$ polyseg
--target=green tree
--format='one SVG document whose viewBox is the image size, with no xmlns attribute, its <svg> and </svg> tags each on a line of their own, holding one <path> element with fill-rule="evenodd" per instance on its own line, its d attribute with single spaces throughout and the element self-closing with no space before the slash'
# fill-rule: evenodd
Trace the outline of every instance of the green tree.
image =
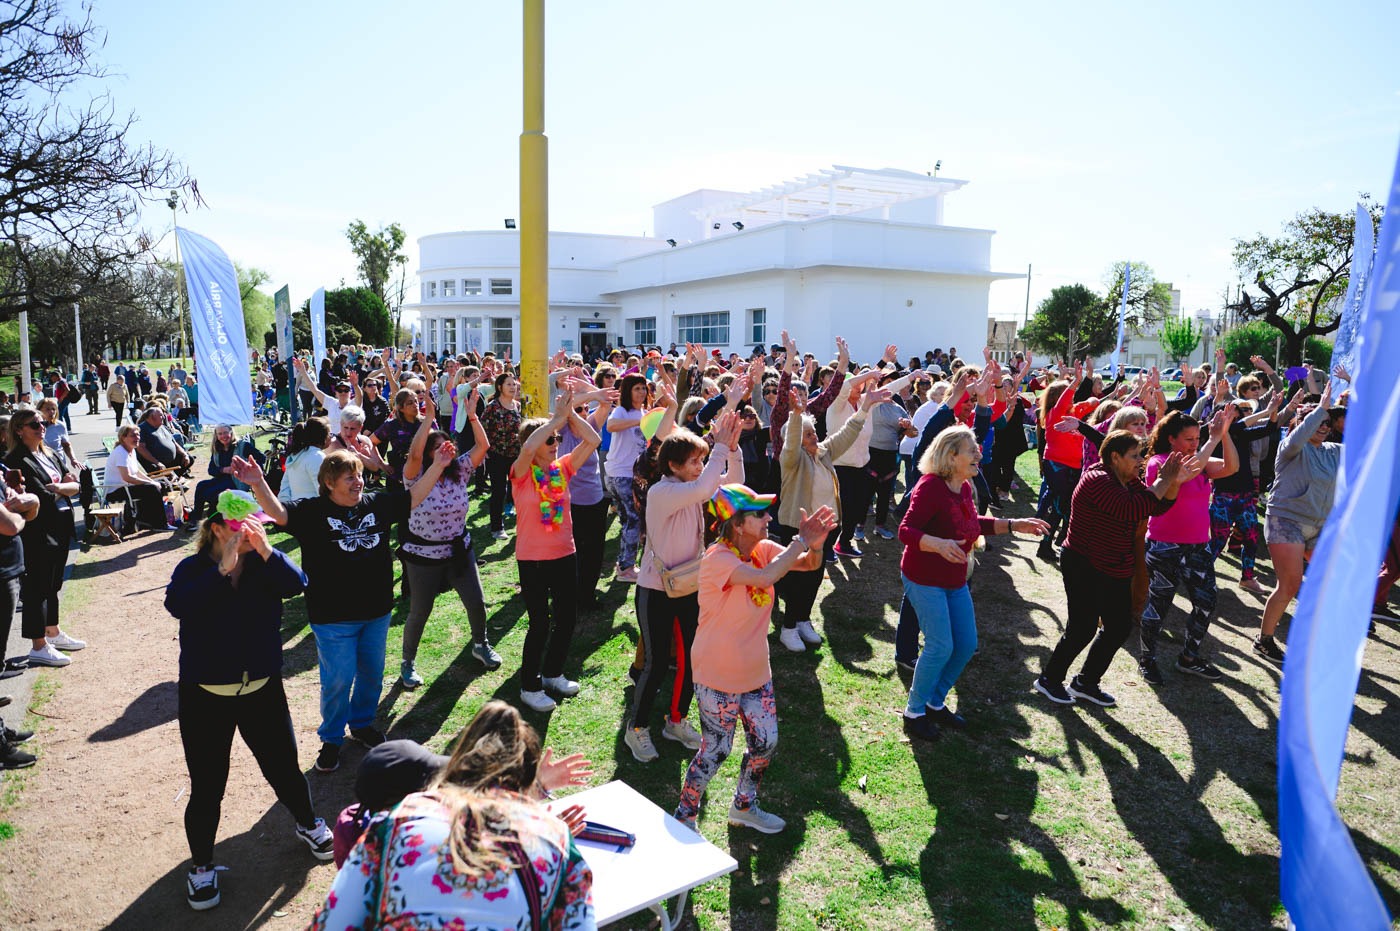
<svg viewBox="0 0 1400 931">
<path fill-rule="evenodd" d="M 1220 337 L 1219 346 L 1225 350 L 1227 360 L 1234 362 L 1242 368 L 1247 367 L 1250 356 L 1259 355 L 1282 369 L 1295 363 L 1288 362 L 1282 351 L 1283 333 L 1263 320 L 1253 320 L 1231 329 Z M 1313 336 L 1307 338 L 1304 344 L 1303 356 L 1314 365 L 1329 369 L 1333 344 L 1322 338 Z"/>
<path fill-rule="evenodd" d="M 382 227 L 377 231 L 371 232 L 363 221 L 356 219 L 348 225 L 346 232 L 351 248 L 358 260 L 357 271 L 361 281 L 377 296 L 386 308 L 392 308 L 393 321 L 396 325 L 403 298 L 403 275 L 408 258 L 402 249 L 407 237 L 397 222 Z M 396 269 L 400 273 L 398 283 L 393 282 Z"/>
<path fill-rule="evenodd" d="M 249 348 L 256 348 L 263 340 L 263 335 L 270 331 L 274 322 L 275 310 L 273 297 L 258 289 L 270 279 L 269 274 L 261 269 L 243 266 L 235 262 L 246 336 Z"/>
<path fill-rule="evenodd" d="M 1354 220 L 1353 213 L 1332 213 L 1314 207 L 1285 224 L 1280 237 L 1262 235 L 1234 241 L 1233 260 L 1242 278 L 1253 283 L 1259 295 L 1244 289 L 1238 302 L 1230 307 L 1243 318 L 1263 321 L 1275 329 L 1282 338 L 1280 364 L 1297 366 L 1308 351 L 1309 338 L 1325 336 L 1338 328 L 1340 305 L 1348 286 L 1353 252 Z M 1363 195 L 1362 201 L 1369 206 L 1373 222 L 1379 225 L 1384 210 Z"/>
<path fill-rule="evenodd" d="M 1127 312 L 1126 316 L 1127 326 L 1140 332 L 1148 331 L 1157 322 L 1165 320 L 1172 314 L 1171 286 L 1157 280 L 1151 267 L 1145 263 L 1131 262 L 1132 273 L 1128 289 Z M 1116 340 L 1117 314 L 1121 306 L 1126 269 L 1130 263 L 1118 262 L 1111 266 L 1103 279 L 1108 292 L 1104 301 L 1115 315 L 1113 340 Z"/>
<path fill-rule="evenodd" d="M 1178 365 L 1184 365 L 1187 359 L 1200 343 L 1203 331 L 1189 318 L 1168 318 L 1162 321 L 1159 337 L 1162 347 L 1168 358 Z"/>
<path fill-rule="evenodd" d="M 390 343 L 393 325 L 388 310 L 380 297 L 368 288 L 341 288 L 326 292 L 326 309 L 329 335 L 329 324 L 334 321 L 354 328 L 360 335 L 354 342 L 366 342 L 378 347 L 386 346 Z"/>
<path fill-rule="evenodd" d="M 1117 316 L 1101 296 L 1082 284 L 1056 287 L 1038 306 L 1035 313 L 1020 335 L 1030 347 L 1050 353 L 1052 357 L 1066 360 L 1100 354 L 1115 347 Z"/>
</svg>

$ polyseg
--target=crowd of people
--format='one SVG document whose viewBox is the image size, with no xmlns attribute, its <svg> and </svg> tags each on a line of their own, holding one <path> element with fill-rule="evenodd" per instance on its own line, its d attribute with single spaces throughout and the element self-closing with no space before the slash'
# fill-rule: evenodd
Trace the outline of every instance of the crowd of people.
<svg viewBox="0 0 1400 931">
<path fill-rule="evenodd" d="M 621 740 L 640 765 L 660 757 L 652 733 L 660 700 L 661 736 L 691 755 L 673 814 L 694 829 L 708 785 L 742 725 L 746 747 L 727 822 L 770 834 L 784 830 L 784 818 L 760 806 L 761 782 L 778 744 L 778 712 L 768 644 L 799 655 L 823 644 L 817 598 L 832 563 L 862 564 L 868 534 L 903 544 L 896 663 L 908 676 L 904 731 L 920 742 L 972 725 L 949 701 L 978 644 L 973 575 L 987 537 L 1012 534 L 1039 539 L 1038 556 L 1063 574 L 1068 623 L 1032 688 L 1051 703 L 1115 705 L 1102 680 L 1136 630 L 1139 675 L 1154 687 L 1165 684 L 1156 649 L 1167 638 L 1179 644 L 1174 671 L 1211 682 L 1224 675 L 1209 659 L 1219 556 L 1239 552 L 1242 590 L 1266 595 L 1253 652 L 1277 664 L 1284 656 L 1276 635 L 1332 503 L 1350 375 L 1284 381 L 1258 356 L 1246 376 L 1219 354 L 1172 392 L 1155 372 L 1110 379 L 1079 361 L 1039 367 L 1028 354 L 963 361 L 952 347 L 902 361 L 894 345 L 868 366 L 853 360 L 843 339 L 826 364 L 783 333 L 781 343 L 742 356 L 694 345 L 612 350 L 596 359 L 560 351 L 549 361 L 544 416 L 528 417 L 515 364 L 492 353 L 449 356 L 345 346 L 331 359 L 258 360 L 259 387 L 298 394 L 304 412 L 275 471 L 227 424 L 210 430 L 206 470 L 185 525 L 199 536 L 168 587 L 166 605 L 180 623 L 180 722 L 190 776 L 188 904 L 199 910 L 219 904 L 213 849 L 233 730 L 241 733 L 314 856 L 329 860 L 338 842 L 346 860 L 315 927 L 416 914 L 486 921 L 506 915 L 566 927 L 590 926 L 589 869 L 571 840 L 580 812 L 549 813 L 539 799 L 586 778 L 588 763 L 575 755 L 556 761 L 512 704 L 489 704 L 443 758 L 385 735 L 376 727 L 399 560 L 407 608 L 398 678 L 405 690 L 425 685 L 416 654 L 440 593 L 454 591 L 470 621 L 471 656 L 486 668 L 513 667 L 520 707 L 539 714 L 590 696 L 572 642 L 579 613 L 597 609 L 599 586 L 634 585 L 638 640 Z M 77 481 L 46 433 L 63 415 L 46 405 L 11 416 L 9 468 L 20 473 L 0 508 L 0 581 L 12 570 L 36 656 L 82 648 L 58 627 L 59 552 Z M 194 462 L 183 427 L 198 420 L 184 371 L 146 389 L 129 425 L 121 412 L 133 396 L 128 368 L 112 383 L 119 430 L 106 481 L 130 493 L 138 519 L 162 528 L 160 470 L 188 474 Z M 282 603 L 302 593 L 320 661 L 317 773 L 337 770 L 347 738 L 366 746 L 355 805 L 331 827 L 314 813 L 280 676 Z M 466 520 L 475 496 L 494 539 L 511 539 L 527 626 L 519 656 L 502 656 L 488 638 L 480 563 Z M 1034 517 L 1001 516 L 1013 496 L 1030 502 L 1015 463 L 1034 448 L 1041 467 Z M 1261 502 L 1265 542 L 1278 584 L 1270 592 L 1257 574 Z M 1378 616 L 1400 567 L 1393 544 L 1375 594 Z M 1170 633 L 1172 599 L 1183 588 L 1191 607 L 1183 633 Z M 278 529 L 300 544 L 299 565 L 268 542 Z M 602 558 L 611 521 L 619 524 L 616 561 Z M 23 564 L 2 558 L 23 538 Z"/>
</svg>

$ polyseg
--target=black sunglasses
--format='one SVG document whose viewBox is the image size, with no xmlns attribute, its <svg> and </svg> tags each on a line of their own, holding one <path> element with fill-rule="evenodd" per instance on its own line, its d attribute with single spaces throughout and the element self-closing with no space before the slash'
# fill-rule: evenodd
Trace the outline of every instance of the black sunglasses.
<svg viewBox="0 0 1400 931">
<path fill-rule="evenodd" d="M 553 446 L 561 442 L 562 438 L 561 434 L 553 434 L 546 439 L 546 445 Z"/>
</svg>

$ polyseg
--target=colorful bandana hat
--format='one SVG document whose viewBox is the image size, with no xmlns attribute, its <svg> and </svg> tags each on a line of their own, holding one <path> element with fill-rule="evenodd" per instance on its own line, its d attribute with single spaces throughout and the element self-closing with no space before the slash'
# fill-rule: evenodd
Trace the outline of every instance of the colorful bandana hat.
<svg viewBox="0 0 1400 931">
<path fill-rule="evenodd" d="M 215 512 L 221 516 L 228 527 L 235 531 L 240 531 L 244 520 L 257 520 L 261 522 L 266 516 L 251 493 L 239 490 L 226 490 L 221 492 L 217 500 Z"/>
<path fill-rule="evenodd" d="M 708 506 L 711 513 L 722 523 L 742 511 L 762 511 L 768 509 L 776 500 L 776 494 L 759 494 L 744 484 L 736 483 L 721 486 L 710 501 Z"/>
</svg>

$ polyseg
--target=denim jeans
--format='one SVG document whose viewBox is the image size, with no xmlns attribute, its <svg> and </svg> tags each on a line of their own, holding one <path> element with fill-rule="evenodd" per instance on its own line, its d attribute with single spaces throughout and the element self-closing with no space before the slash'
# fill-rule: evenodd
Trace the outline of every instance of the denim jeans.
<svg viewBox="0 0 1400 931">
<path fill-rule="evenodd" d="M 976 649 L 977 635 L 972 599 L 967 584 L 955 590 L 923 585 L 902 578 L 906 596 L 916 613 L 926 642 L 914 672 L 907 711 L 912 716 L 922 715 L 927 707 L 942 708 L 947 695 Z"/>
<path fill-rule="evenodd" d="M 390 614 L 372 620 L 342 623 L 312 624 L 318 650 L 321 693 L 320 700 L 322 723 L 317 732 L 322 742 L 338 745 L 344 741 L 347 726 L 353 729 L 372 725 L 382 691 L 386 646 Z"/>
<path fill-rule="evenodd" d="M 621 520 L 619 539 L 619 552 L 617 564 L 620 569 L 629 569 L 635 565 L 639 546 L 641 517 L 637 507 L 634 495 L 634 481 L 630 478 L 607 477 L 606 488 L 616 504 Z"/>
</svg>

